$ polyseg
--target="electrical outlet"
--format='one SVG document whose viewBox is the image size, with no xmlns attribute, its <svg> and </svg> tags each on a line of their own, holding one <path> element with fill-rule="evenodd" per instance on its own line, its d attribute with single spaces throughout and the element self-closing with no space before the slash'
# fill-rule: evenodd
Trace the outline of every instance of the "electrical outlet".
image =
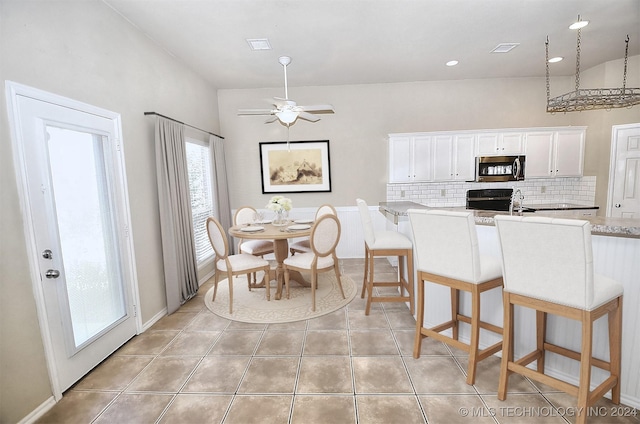
<svg viewBox="0 0 640 424">
<path fill-rule="evenodd" d="M 446 197 L 446 189 L 441 189 L 441 197 Z"/>
<path fill-rule="evenodd" d="M 546 193 L 546 188 L 547 190 L 546 186 L 541 186 L 541 193 L 544 193 L 542 194 Z"/>
<path fill-rule="evenodd" d="M 400 195 L 400 197 L 404 198 L 405 196 L 405 191 L 403 190 L 401 190 Z"/>
</svg>

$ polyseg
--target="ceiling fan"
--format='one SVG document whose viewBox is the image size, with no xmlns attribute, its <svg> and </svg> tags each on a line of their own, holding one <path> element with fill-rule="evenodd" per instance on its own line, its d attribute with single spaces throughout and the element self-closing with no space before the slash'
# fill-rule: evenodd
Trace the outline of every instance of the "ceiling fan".
<svg viewBox="0 0 640 424">
<path fill-rule="evenodd" d="M 326 104 L 320 105 L 300 106 L 294 101 L 288 98 L 287 67 L 291 62 L 291 58 L 287 56 L 280 56 L 279 62 L 283 67 L 284 75 L 285 98 L 275 97 L 272 104 L 277 108 L 273 109 L 240 109 L 237 115 L 260 115 L 271 116 L 264 123 L 275 122 L 277 119 L 288 127 L 295 122 L 298 118 L 313 122 L 320 120 L 321 118 L 310 112 L 317 113 L 334 113 L 334 109 L 332 105 Z"/>
</svg>

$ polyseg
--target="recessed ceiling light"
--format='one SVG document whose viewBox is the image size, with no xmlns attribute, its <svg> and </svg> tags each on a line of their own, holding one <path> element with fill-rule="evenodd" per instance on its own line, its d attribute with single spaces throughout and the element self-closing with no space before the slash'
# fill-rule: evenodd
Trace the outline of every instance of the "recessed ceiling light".
<svg viewBox="0 0 640 424">
<path fill-rule="evenodd" d="M 549 63 L 555 63 L 559 62 L 563 60 L 563 57 L 553 57 L 548 60 Z"/>
<path fill-rule="evenodd" d="M 492 51 L 491 49 L 491 53 L 506 53 L 510 51 L 519 45 L 521 43 L 500 43 L 500 44 L 496 46 Z"/>
<path fill-rule="evenodd" d="M 568 28 L 573 30 L 582 28 L 588 25 L 590 21 L 586 20 L 582 20 L 581 21 L 580 16 L 578 16 L 578 21 L 575 22 L 569 26 L 570 27 Z"/>
<path fill-rule="evenodd" d="M 459 62 L 456 60 L 453 60 L 446 62 L 446 66 L 450 66 L 449 67 L 457 65 Z"/>
<path fill-rule="evenodd" d="M 270 50 L 272 49 L 268 39 L 264 38 L 265 39 L 246 39 L 249 45 L 252 50 Z"/>
</svg>

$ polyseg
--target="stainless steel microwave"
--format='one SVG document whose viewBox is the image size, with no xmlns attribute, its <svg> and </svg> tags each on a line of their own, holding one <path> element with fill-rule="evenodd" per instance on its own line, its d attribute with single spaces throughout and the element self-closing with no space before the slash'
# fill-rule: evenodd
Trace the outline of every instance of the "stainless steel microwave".
<svg viewBox="0 0 640 424">
<path fill-rule="evenodd" d="M 484 156 L 476 158 L 476 182 L 492 182 L 515 181 L 524 180 L 525 160 L 525 156 Z"/>
</svg>

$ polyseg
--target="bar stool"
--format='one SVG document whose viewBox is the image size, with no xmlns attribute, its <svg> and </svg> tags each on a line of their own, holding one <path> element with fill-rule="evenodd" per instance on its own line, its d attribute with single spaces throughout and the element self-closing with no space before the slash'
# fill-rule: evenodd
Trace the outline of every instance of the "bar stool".
<svg viewBox="0 0 640 424">
<path fill-rule="evenodd" d="M 504 346 L 497 399 L 506 400 L 508 379 L 510 373 L 517 373 L 577 397 L 577 407 L 584 412 L 576 417 L 576 423 L 586 423 L 587 409 L 611 389 L 611 401 L 618 405 L 620 401 L 620 390 L 623 285 L 613 280 L 594 273 L 590 222 L 582 220 L 558 219 L 539 217 L 501 216 L 494 217 L 502 249 L 504 273 Z M 514 304 L 536 310 L 536 349 L 517 360 L 514 359 Z M 548 342 L 546 336 L 546 323 L 548 313 L 579 321 L 582 328 L 582 338 L 579 352 Z M 579 361 L 579 382 L 577 386 L 545 374 L 545 353 L 548 351 Z M 593 334 L 593 322 L 604 315 L 608 315 L 609 351 L 609 362 L 594 358 L 592 350 Z M 609 376 L 595 390 L 590 390 L 592 366 L 609 371 Z M 525 367 L 534 361 L 538 362 L 536 370 Z"/>
<path fill-rule="evenodd" d="M 501 350 L 502 340 L 482 350 L 479 349 L 480 330 L 484 329 L 502 335 L 502 328 L 480 320 L 480 306 L 481 294 L 487 290 L 502 288 L 502 272 L 500 259 L 489 256 L 480 255 L 474 217 L 471 212 L 455 212 L 436 210 L 420 210 L 410 209 L 408 212 L 413 232 L 417 261 L 418 287 L 418 303 L 415 340 L 413 357 L 419 359 L 422 339 L 428 336 L 469 353 L 466 383 L 471 385 L 475 383 L 477 363 Z M 426 282 L 448 286 L 451 291 L 451 320 L 430 328 L 424 328 L 424 286 Z M 460 291 L 470 292 L 471 296 L 471 317 L 461 314 L 459 307 L 459 299 Z M 461 321 L 471 325 L 471 335 L 469 344 L 459 341 L 459 330 Z M 451 337 L 441 333 L 449 329 L 453 330 Z"/>
<path fill-rule="evenodd" d="M 360 198 L 356 200 L 360 213 L 363 227 L 365 243 L 365 255 L 364 274 L 361 298 L 364 298 L 366 291 L 367 297 L 365 315 L 369 315 L 372 302 L 409 302 L 411 314 L 414 314 L 414 285 L 413 248 L 411 240 L 405 236 L 394 231 L 375 231 L 372 222 L 366 202 Z M 382 256 L 398 256 L 398 281 L 374 281 L 374 258 Z M 399 287 L 400 291 L 399 296 L 373 296 L 373 287 Z M 404 278 L 404 260 L 405 256 L 407 261 L 407 273 L 409 281 Z M 407 295 L 403 294 L 406 289 Z"/>
</svg>

